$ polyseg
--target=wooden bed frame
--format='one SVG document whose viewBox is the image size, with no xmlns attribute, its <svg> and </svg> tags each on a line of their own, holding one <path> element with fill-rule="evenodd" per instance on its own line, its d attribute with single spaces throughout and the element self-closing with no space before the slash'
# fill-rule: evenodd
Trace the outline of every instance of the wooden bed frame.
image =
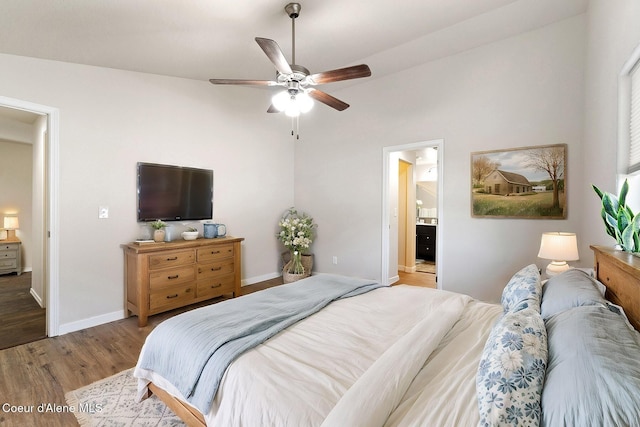
<svg viewBox="0 0 640 427">
<path fill-rule="evenodd" d="M 636 330 L 640 330 L 640 257 L 610 247 L 600 246 L 590 246 L 594 253 L 594 269 L 595 277 L 607 287 L 605 297 L 614 304 L 621 306 L 624 310 L 627 317 Z"/>
<path fill-rule="evenodd" d="M 605 297 L 613 303 L 622 307 L 634 328 L 640 331 L 640 258 L 619 250 L 603 246 L 590 246 L 594 253 L 594 269 L 595 277 L 607 287 Z M 170 408 L 190 427 L 206 427 L 204 416 L 197 410 L 172 396 L 152 383 L 149 383 L 149 391 L 157 396 Z"/>
</svg>

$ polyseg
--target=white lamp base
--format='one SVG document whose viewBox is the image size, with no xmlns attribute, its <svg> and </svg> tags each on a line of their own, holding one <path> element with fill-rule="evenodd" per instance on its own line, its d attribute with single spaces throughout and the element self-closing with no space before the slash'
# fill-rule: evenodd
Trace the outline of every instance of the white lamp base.
<svg viewBox="0 0 640 427">
<path fill-rule="evenodd" d="M 571 269 L 571 268 L 567 263 L 566 261 L 552 261 L 546 268 L 545 272 L 546 272 L 547 276 L 551 277 Z"/>
</svg>

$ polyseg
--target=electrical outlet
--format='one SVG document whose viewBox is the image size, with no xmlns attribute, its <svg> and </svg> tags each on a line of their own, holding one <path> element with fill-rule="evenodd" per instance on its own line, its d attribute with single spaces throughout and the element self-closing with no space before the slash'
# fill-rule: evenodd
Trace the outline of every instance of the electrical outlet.
<svg viewBox="0 0 640 427">
<path fill-rule="evenodd" d="M 333 260 L 332 260 L 334 265 L 337 265 L 338 263 L 338 258 L 337 256 L 333 256 Z"/>
<path fill-rule="evenodd" d="M 109 216 L 109 208 L 105 206 L 100 206 L 99 209 L 99 219 L 107 219 Z"/>
</svg>

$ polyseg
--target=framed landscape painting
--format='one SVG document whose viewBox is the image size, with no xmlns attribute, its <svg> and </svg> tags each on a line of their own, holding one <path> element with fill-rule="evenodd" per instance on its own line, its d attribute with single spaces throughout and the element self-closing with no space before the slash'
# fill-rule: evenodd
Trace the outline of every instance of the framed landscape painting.
<svg viewBox="0 0 640 427">
<path fill-rule="evenodd" d="M 557 144 L 501 150 L 487 151 L 471 153 L 471 187 L 472 217 L 485 218 L 565 219 L 567 214 L 566 197 L 566 176 L 567 144 Z"/>
</svg>

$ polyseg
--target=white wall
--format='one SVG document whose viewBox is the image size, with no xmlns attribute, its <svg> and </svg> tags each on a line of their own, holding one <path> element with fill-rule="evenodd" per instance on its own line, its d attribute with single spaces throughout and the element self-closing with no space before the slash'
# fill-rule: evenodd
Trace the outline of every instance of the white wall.
<svg viewBox="0 0 640 427">
<path fill-rule="evenodd" d="M 248 88 L 215 87 L 207 82 L 195 81 L 0 54 L 0 95 L 58 108 L 60 112 L 59 174 L 60 262 L 60 315 L 61 331 L 68 331 L 122 316 L 124 303 L 122 251 L 119 244 L 131 241 L 142 232 L 136 221 L 135 167 L 138 160 L 214 169 L 214 217 L 217 222 L 227 223 L 228 234 L 244 237 L 242 278 L 248 283 L 276 276 L 279 253 L 275 236 L 277 221 L 284 210 L 293 205 L 293 143 L 288 134 L 288 122 L 266 114 L 269 93 Z M 109 206 L 110 219 L 98 219 L 98 206 Z"/>
<path fill-rule="evenodd" d="M 578 231 L 581 223 L 583 172 L 582 147 L 586 18 L 582 15 L 527 33 L 378 79 L 373 75 L 370 81 L 332 94 L 352 104 L 351 108 L 339 114 L 319 106 L 305 127 L 303 141 L 296 145 L 296 205 L 314 216 L 319 226 L 314 249 L 317 270 L 380 278 L 381 231 L 382 147 L 443 138 L 444 202 L 439 214 L 443 232 L 440 283 L 443 289 L 461 292 L 486 300 L 497 300 L 505 283 L 517 269 L 531 263 L 543 266 L 548 262 L 536 258 L 542 231 Z M 568 218 L 564 220 L 475 219 L 470 217 L 470 152 L 557 143 L 568 143 Z M 580 265 L 591 265 L 590 257 L 582 247 Z M 343 261 L 336 266 L 331 264 L 333 254 Z"/>
<path fill-rule="evenodd" d="M 640 42 L 640 2 L 633 0 L 618 0 L 614 2 L 603 0 L 590 0 L 587 14 L 588 36 L 587 67 L 585 91 L 585 140 L 584 161 L 588 168 L 588 176 L 586 184 L 594 184 L 606 191 L 617 193 L 616 180 L 618 87 L 618 77 L 623 66 Z M 581 196 L 585 199 L 580 238 L 583 247 L 589 244 L 613 245 L 615 241 L 606 234 L 600 215 L 600 201 L 589 185 L 584 185 Z M 630 191 L 636 194 L 640 193 L 640 182 L 636 179 Z"/>
</svg>

